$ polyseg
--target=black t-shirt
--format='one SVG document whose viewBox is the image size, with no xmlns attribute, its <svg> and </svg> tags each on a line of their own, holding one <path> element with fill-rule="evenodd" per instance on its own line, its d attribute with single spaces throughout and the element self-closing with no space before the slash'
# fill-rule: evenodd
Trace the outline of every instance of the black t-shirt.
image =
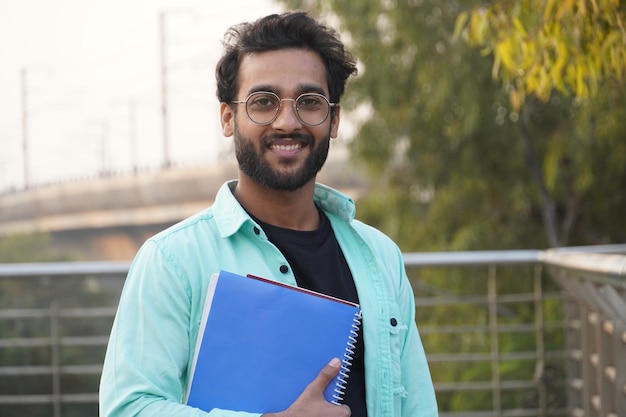
<svg viewBox="0 0 626 417">
<path fill-rule="evenodd" d="M 321 226 L 315 231 L 297 231 L 273 226 L 254 218 L 267 234 L 268 238 L 283 254 L 293 270 L 298 286 L 352 302 L 358 303 L 358 296 L 352 275 L 332 229 L 330 222 L 324 213 L 318 209 L 321 219 Z M 353 417 L 366 417 L 364 358 L 364 348 L 362 331 L 359 331 L 345 392 L 343 403 L 351 408 Z"/>
</svg>

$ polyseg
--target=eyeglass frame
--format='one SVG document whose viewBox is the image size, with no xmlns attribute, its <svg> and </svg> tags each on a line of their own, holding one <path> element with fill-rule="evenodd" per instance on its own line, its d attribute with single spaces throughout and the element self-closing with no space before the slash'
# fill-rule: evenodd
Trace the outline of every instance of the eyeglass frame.
<svg viewBox="0 0 626 417">
<path fill-rule="evenodd" d="M 295 113 L 299 121 L 305 125 L 311 127 L 319 126 L 326 121 L 331 113 L 332 109 L 340 106 L 340 103 L 332 103 L 327 97 L 322 94 L 313 92 L 300 94 L 299 96 L 294 99 L 290 98 L 282 98 L 275 93 L 270 91 L 255 91 L 248 95 L 244 101 L 231 101 L 232 104 L 245 104 L 246 115 L 247 115 L 250 121 L 257 125 L 268 125 L 272 123 L 277 119 L 281 109 L 283 101 L 293 101 L 292 105 Z M 250 115 L 248 111 L 248 102 L 251 97 L 261 94 L 266 94 L 271 95 L 277 98 L 279 102 L 279 105 L 275 112 L 275 114 L 268 122 L 260 123 L 254 120 Z M 309 124 L 303 120 L 298 110 L 297 103 L 303 96 L 312 96 L 324 98 L 328 105 L 328 111 L 325 117 L 318 124 Z"/>
</svg>

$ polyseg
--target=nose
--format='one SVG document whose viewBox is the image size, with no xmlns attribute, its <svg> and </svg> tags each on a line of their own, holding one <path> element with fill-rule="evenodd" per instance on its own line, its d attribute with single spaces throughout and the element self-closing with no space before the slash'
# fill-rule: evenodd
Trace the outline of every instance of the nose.
<svg viewBox="0 0 626 417">
<path fill-rule="evenodd" d="M 299 118 L 297 114 L 296 107 L 296 101 L 293 99 L 282 99 L 280 108 L 277 116 L 272 123 L 273 127 L 278 130 L 290 131 L 298 129 L 302 127 L 302 123 Z"/>
</svg>

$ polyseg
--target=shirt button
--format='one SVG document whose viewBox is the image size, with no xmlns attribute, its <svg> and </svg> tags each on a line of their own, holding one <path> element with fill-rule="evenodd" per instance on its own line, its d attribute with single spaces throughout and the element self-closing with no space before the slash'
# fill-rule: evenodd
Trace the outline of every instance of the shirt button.
<svg viewBox="0 0 626 417">
<path fill-rule="evenodd" d="M 280 268 L 279 267 L 281 273 L 285 274 L 289 271 L 289 267 L 286 265 L 281 265 Z"/>
<path fill-rule="evenodd" d="M 260 233 L 260 232 L 259 228 L 255 226 L 253 229 L 253 232 L 257 235 L 261 234 Z"/>
<path fill-rule="evenodd" d="M 390 323 L 392 327 L 396 327 L 398 323 L 396 318 L 391 318 L 390 321 Z"/>
</svg>

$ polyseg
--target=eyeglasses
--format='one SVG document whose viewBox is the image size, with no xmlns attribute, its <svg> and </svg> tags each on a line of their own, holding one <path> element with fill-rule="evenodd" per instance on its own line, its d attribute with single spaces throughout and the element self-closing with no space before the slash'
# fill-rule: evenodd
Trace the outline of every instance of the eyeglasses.
<svg viewBox="0 0 626 417">
<path fill-rule="evenodd" d="M 330 112 L 330 108 L 339 106 L 339 103 L 331 103 L 324 95 L 316 93 L 306 93 L 299 96 L 295 99 L 281 99 L 277 94 L 270 92 L 254 92 L 247 97 L 244 101 L 231 101 L 235 104 L 245 104 L 246 112 L 252 122 L 259 125 L 266 125 L 272 123 L 277 117 L 282 106 L 282 101 L 292 101 L 296 115 L 303 124 L 310 126 L 317 126 L 325 122 Z"/>
</svg>

